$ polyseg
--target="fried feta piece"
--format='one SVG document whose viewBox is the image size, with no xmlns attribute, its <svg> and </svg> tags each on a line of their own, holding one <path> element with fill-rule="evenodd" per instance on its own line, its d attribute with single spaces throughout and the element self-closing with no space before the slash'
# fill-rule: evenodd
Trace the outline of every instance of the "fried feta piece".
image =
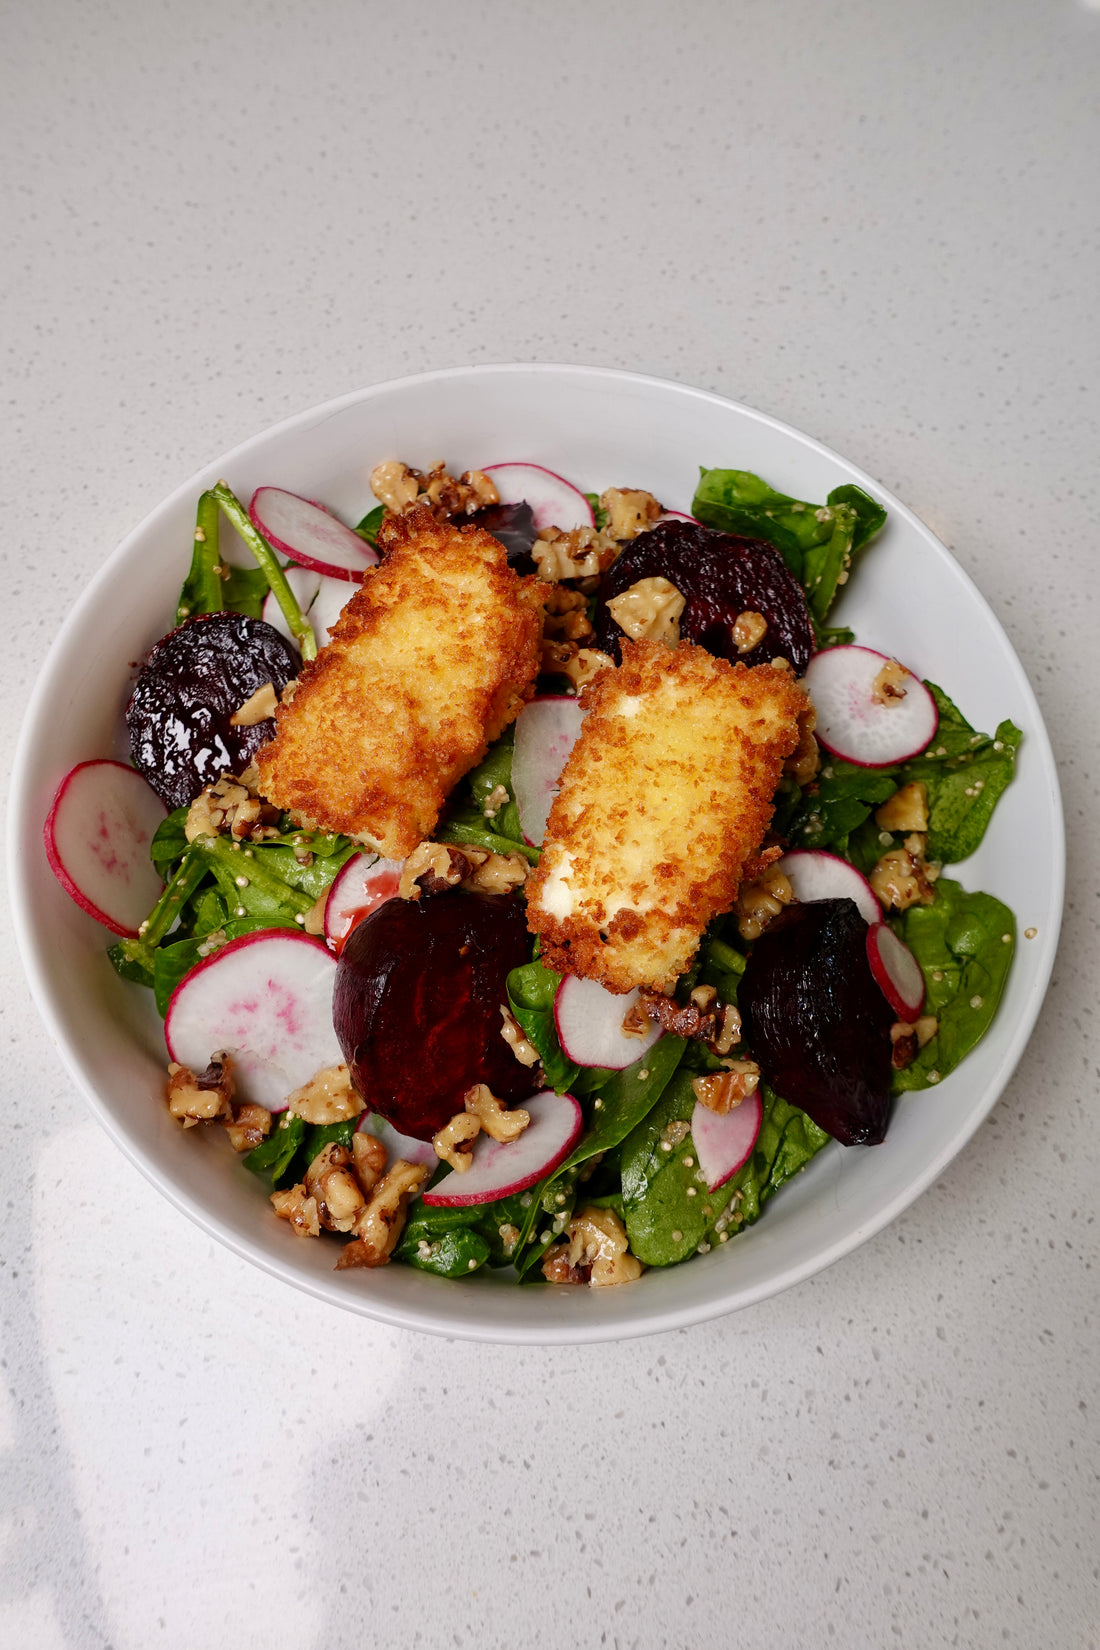
<svg viewBox="0 0 1100 1650">
<path fill-rule="evenodd" d="M 297 684 L 277 710 L 275 737 L 257 754 L 261 794 L 309 827 L 345 833 L 395 859 L 405 859 L 434 829 L 444 800 L 460 778 L 476 764 L 532 695 L 539 665 L 544 585 L 513 573 L 501 544 L 483 529 L 437 521 L 425 507 L 388 520 L 378 542 L 387 554 L 350 600 L 315 660 L 304 665 Z"/>
<path fill-rule="evenodd" d="M 769 823 L 784 762 L 796 747 L 807 698 L 788 670 L 730 664 L 689 643 L 672 651 L 656 642 L 623 642 L 620 669 L 601 671 L 580 695 L 586 715 L 550 813 L 540 863 L 527 884 L 529 926 L 542 940 L 542 957 L 552 968 L 590 978 L 621 995 L 640 985 L 666 992 L 688 967 L 707 923 L 734 903 L 745 864 L 756 853 Z"/>
</svg>

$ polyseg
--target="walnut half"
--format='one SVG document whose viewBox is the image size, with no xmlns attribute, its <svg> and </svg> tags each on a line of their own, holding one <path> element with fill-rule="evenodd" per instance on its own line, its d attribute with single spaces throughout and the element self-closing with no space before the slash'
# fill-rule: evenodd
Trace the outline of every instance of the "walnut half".
<svg viewBox="0 0 1100 1650">
<path fill-rule="evenodd" d="M 630 1253 L 625 1227 L 613 1210 L 586 1205 L 569 1223 L 566 1242 L 550 1247 L 543 1260 L 542 1271 L 548 1281 L 601 1287 L 635 1281 L 642 1273 L 641 1263 Z"/>
</svg>

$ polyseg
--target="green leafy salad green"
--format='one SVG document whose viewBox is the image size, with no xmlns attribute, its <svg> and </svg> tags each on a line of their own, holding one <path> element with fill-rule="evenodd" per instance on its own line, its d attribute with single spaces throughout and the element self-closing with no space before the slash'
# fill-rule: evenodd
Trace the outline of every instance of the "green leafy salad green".
<svg viewBox="0 0 1100 1650">
<path fill-rule="evenodd" d="M 518 1194 L 465 1208 L 412 1204 L 393 1259 L 448 1278 L 465 1278 L 485 1267 L 510 1267 L 521 1282 L 543 1282 L 541 1262 L 581 1207 L 613 1210 L 623 1224 L 634 1256 L 647 1267 L 665 1267 L 726 1244 L 758 1219 L 771 1197 L 829 1143 L 829 1137 L 794 1101 L 761 1082 L 762 1120 L 754 1147 L 731 1179 L 712 1191 L 703 1180 L 691 1131 L 699 1078 L 725 1071 L 727 1063 L 703 1042 L 668 1033 L 622 1072 L 580 1067 L 565 1055 L 555 1026 L 554 1001 L 560 980 L 532 945 L 531 960 L 507 976 L 508 1007 L 537 1054 L 547 1087 L 575 1096 L 584 1111 L 585 1129 L 566 1159 L 540 1182 Z M 187 837 L 187 808 L 169 814 L 152 841 L 152 858 L 166 886 L 137 939 L 118 941 L 109 952 L 119 974 L 152 990 L 160 1013 L 187 972 L 229 940 L 267 928 L 302 928 L 358 845 L 344 837 L 297 829 L 285 814 L 259 839 L 242 843 L 225 834 Z M 990 734 L 975 730 L 941 687 L 928 683 L 940 717 L 934 738 L 922 753 L 890 767 L 862 767 L 827 756 L 808 783 L 785 775 L 776 798 L 773 831 L 788 848 L 826 849 L 867 874 L 906 834 L 883 827 L 875 814 L 899 789 L 920 782 L 927 798 L 926 858 L 938 868 L 965 860 L 976 850 L 1013 772 L 1021 731 L 1005 720 Z M 892 1078 L 895 1096 L 936 1083 L 952 1072 L 992 1022 L 1011 965 L 1015 936 L 1014 916 L 1001 901 L 940 874 L 928 901 L 886 915 L 921 967 L 932 1033 Z M 703 525 L 772 543 L 804 590 L 820 647 L 848 641 L 852 633 L 826 623 L 839 591 L 885 522 L 885 510 L 857 486 L 840 486 L 821 505 L 790 498 L 744 470 L 703 470 L 691 511 Z M 256 571 L 224 568 L 218 549 L 219 514 L 259 538 L 229 490 L 219 486 L 200 500 L 193 563 L 179 598 L 178 619 L 227 607 L 256 617 L 268 588 L 284 600 L 284 568 L 265 543 Z M 538 860 L 540 851 L 524 840 L 512 777 L 513 735 L 510 729 L 460 785 L 436 834 L 440 841 Z M 296 1185 L 324 1146 L 349 1143 L 357 1120 L 322 1127 L 286 1113 L 243 1161 L 273 1191 Z M 714 921 L 675 997 L 683 1004 L 699 985 L 713 986 L 721 1002 L 734 1006 L 750 948 L 733 912 Z M 291 596 L 283 611 L 305 655 L 313 653 L 313 635 Z M 364 537 L 374 540 L 381 509 L 359 524 Z M 433 1185 L 450 1171 L 440 1163 Z"/>
</svg>

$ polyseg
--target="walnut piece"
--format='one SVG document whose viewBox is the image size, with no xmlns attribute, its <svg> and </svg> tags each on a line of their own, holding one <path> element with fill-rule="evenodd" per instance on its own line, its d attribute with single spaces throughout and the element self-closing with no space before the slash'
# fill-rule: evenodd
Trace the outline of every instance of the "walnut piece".
<svg viewBox="0 0 1100 1650">
<path fill-rule="evenodd" d="M 290 1188 L 273 1192 L 270 1196 L 270 1201 L 277 1217 L 288 1221 L 297 1237 L 318 1237 L 320 1232 L 319 1214 L 315 1198 L 307 1196 L 303 1184 L 298 1184 Z"/>
<path fill-rule="evenodd" d="M 387 1157 L 386 1149 L 380 1138 L 361 1128 L 352 1136 L 351 1147 L 352 1161 L 359 1184 L 365 1196 L 370 1196 L 385 1170 Z"/>
<path fill-rule="evenodd" d="M 916 904 L 930 905 L 935 897 L 932 885 L 939 875 L 939 868 L 926 862 L 924 856 L 924 836 L 914 833 L 906 838 L 903 845 L 885 853 L 870 873 L 869 881 L 882 906 L 903 911 Z"/>
<path fill-rule="evenodd" d="M 756 1062 L 748 1060 L 729 1061 L 728 1069 L 722 1072 L 699 1076 L 692 1080 L 692 1086 L 698 1100 L 708 1109 L 718 1115 L 726 1115 L 757 1090 L 762 1070 Z"/>
<path fill-rule="evenodd" d="M 671 582 L 659 575 L 640 579 L 607 603 L 608 611 L 625 634 L 635 641 L 652 640 L 674 649 L 680 641 L 679 622 L 687 600 Z"/>
<path fill-rule="evenodd" d="M 551 1247 L 543 1258 L 542 1271 L 548 1281 L 557 1283 L 588 1284 L 592 1287 L 603 1287 L 634 1281 L 642 1274 L 641 1264 L 629 1251 L 626 1229 L 613 1210 L 586 1205 L 570 1222 L 566 1232 L 567 1241 Z"/>
<path fill-rule="evenodd" d="M 476 470 L 466 471 L 457 479 L 449 473 L 441 461 L 424 473 L 395 459 L 376 466 L 370 477 L 370 487 L 392 515 L 402 515 L 415 505 L 426 505 L 437 519 L 449 520 L 458 515 L 471 515 L 479 510 L 499 503 L 499 495 L 493 482 L 484 472 Z"/>
<path fill-rule="evenodd" d="M 906 697 L 907 690 L 904 684 L 909 680 L 910 674 L 897 660 L 888 660 L 877 673 L 872 683 L 872 697 L 876 703 L 883 705 L 896 704 Z"/>
<path fill-rule="evenodd" d="M 608 516 L 606 530 L 616 540 L 631 540 L 655 524 L 663 513 L 662 506 L 651 492 L 639 489 L 623 489 L 610 487 L 600 495 L 599 503 Z"/>
<path fill-rule="evenodd" d="M 273 683 L 269 680 L 256 690 L 230 717 L 230 726 L 252 726 L 274 717 L 278 701 Z"/>
<path fill-rule="evenodd" d="M 204 1072 L 197 1075 L 188 1067 L 172 1062 L 168 1068 L 167 1100 L 170 1113 L 181 1122 L 185 1129 L 200 1123 L 232 1116 L 232 1101 L 235 1089 L 231 1057 L 225 1051 L 214 1054 Z"/>
<path fill-rule="evenodd" d="M 875 811 L 875 820 L 881 829 L 893 832 L 909 832 L 926 833 L 928 826 L 927 787 L 922 781 L 914 781 L 901 787 Z"/>
<path fill-rule="evenodd" d="M 471 1165 L 473 1142 L 479 1133 L 481 1125 L 478 1118 L 463 1111 L 455 1115 L 433 1138 L 432 1144 L 438 1158 L 447 1163 L 457 1172 L 465 1173 Z"/>
<path fill-rule="evenodd" d="M 531 868 L 524 856 L 518 853 L 504 855 L 491 852 L 479 855 L 464 883 L 468 887 L 489 894 L 504 894 L 524 884 Z"/>
<path fill-rule="evenodd" d="M 273 1115 L 265 1108 L 255 1103 L 247 1102 L 237 1107 L 230 1117 L 223 1119 L 223 1125 L 235 1151 L 242 1153 L 257 1147 L 270 1132 Z"/>
<path fill-rule="evenodd" d="M 497 1142 L 510 1142 L 518 1139 L 530 1122 L 530 1113 L 521 1108 L 506 1109 L 500 1099 L 495 1096 L 486 1084 L 478 1083 L 467 1090 L 464 1096 L 464 1108 L 467 1114 L 476 1119 L 485 1133 Z"/>
<path fill-rule="evenodd" d="M 320 1224 L 328 1230 L 345 1233 L 351 1230 L 359 1213 L 365 1206 L 366 1200 L 351 1166 L 352 1158 L 348 1149 L 331 1141 L 311 1161 L 304 1177 L 305 1195 L 315 1201 Z"/>
<path fill-rule="evenodd" d="M 212 785 L 206 787 L 191 803 L 184 828 L 187 841 L 192 842 L 203 836 L 215 836 L 227 831 L 236 840 L 250 839 L 258 842 L 279 834 L 275 825 L 279 817 L 279 810 L 261 800 L 249 787 L 248 780 L 256 771 L 251 769 L 239 778 L 225 773 Z"/>
<path fill-rule="evenodd" d="M 288 1109 L 309 1124 L 327 1125 L 351 1119 L 361 1114 L 364 1109 L 364 1102 L 352 1086 L 349 1069 L 344 1063 L 318 1072 L 308 1082 L 288 1095 Z"/>
<path fill-rule="evenodd" d="M 418 900 L 422 893 L 438 893 L 455 886 L 470 873 L 471 861 L 464 853 L 452 846 L 425 840 L 418 845 L 404 863 L 398 887 L 398 896 L 407 900 Z"/>
<path fill-rule="evenodd" d="M 736 908 L 739 932 L 742 938 L 749 942 L 757 939 L 771 920 L 794 899 L 792 886 L 785 875 L 771 864 L 757 878 L 742 885 L 738 895 Z"/>
<path fill-rule="evenodd" d="M 338 1270 L 351 1267 L 376 1267 L 387 1263 L 404 1226 L 409 1198 L 424 1184 L 430 1174 L 427 1166 L 398 1160 L 377 1186 L 371 1198 L 359 1215 L 353 1228 L 354 1238 L 344 1247 L 336 1264 Z"/>
<path fill-rule="evenodd" d="M 792 776 L 800 787 L 810 784 L 820 770 L 820 751 L 814 732 L 816 725 L 816 712 L 812 704 L 808 704 L 806 710 L 800 713 L 798 719 L 799 741 L 794 751 L 784 764 L 784 773 Z"/>
<path fill-rule="evenodd" d="M 739 654 L 744 654 L 749 652 L 763 641 L 768 628 L 767 621 L 758 611 L 746 610 L 739 614 L 732 628 L 732 637 Z"/>
<path fill-rule="evenodd" d="M 503 1023 L 501 1030 L 501 1034 L 518 1061 L 526 1067 L 532 1067 L 538 1064 L 540 1057 L 537 1050 L 527 1037 L 507 1006 L 502 1004 L 500 1008 Z"/>
<path fill-rule="evenodd" d="M 726 1055 L 734 1043 L 740 1040 L 741 1018 L 735 1005 L 720 1002 L 713 987 L 704 986 L 694 989 L 689 1004 L 680 1004 L 676 999 L 644 988 L 639 995 L 638 1004 L 650 1021 L 658 1023 L 669 1033 L 701 1041 L 720 1055 Z"/>
<path fill-rule="evenodd" d="M 614 667 L 614 662 L 609 655 L 598 649 L 580 647 L 559 669 L 559 673 L 565 675 L 578 690 L 594 678 L 602 670 Z"/>
<path fill-rule="evenodd" d="M 904 1069 L 912 1063 L 920 1049 L 924 1047 L 938 1031 L 938 1018 L 929 1015 L 920 1017 L 913 1023 L 898 1021 L 891 1026 L 890 1033 L 892 1048 L 892 1064 L 895 1069 Z"/>
</svg>

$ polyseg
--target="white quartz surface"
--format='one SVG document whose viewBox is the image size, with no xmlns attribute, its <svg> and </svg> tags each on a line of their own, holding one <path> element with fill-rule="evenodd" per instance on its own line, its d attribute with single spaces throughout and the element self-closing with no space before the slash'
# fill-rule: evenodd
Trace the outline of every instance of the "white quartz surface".
<svg viewBox="0 0 1100 1650">
<path fill-rule="evenodd" d="M 1080 1650 L 1100 1644 L 1097 1508 L 1096 736 L 1097 566 L 1100 11 L 1068 0 L 836 0 L 442 4 L 43 0 L 5 8 L 3 178 L 5 761 L 56 622 L 123 534 L 198 465 L 283 415 L 358 386 L 433 366 L 540 358 L 636 368 L 731 394 L 820 436 L 894 489 L 938 532 L 990 599 L 1031 675 L 1060 761 L 1070 844 L 1063 944 L 1041 1024 L 1004 1098 L 965 1152 L 900 1221 L 829 1272 L 743 1314 L 669 1336 L 578 1350 L 493 1349 L 380 1328 L 293 1293 L 212 1243 L 150 1188 L 93 1123 L 51 1050 L 5 936 L 0 1386 L 0 1647 L 20 1648 L 495 1646 L 1018 1646 Z"/>
</svg>

